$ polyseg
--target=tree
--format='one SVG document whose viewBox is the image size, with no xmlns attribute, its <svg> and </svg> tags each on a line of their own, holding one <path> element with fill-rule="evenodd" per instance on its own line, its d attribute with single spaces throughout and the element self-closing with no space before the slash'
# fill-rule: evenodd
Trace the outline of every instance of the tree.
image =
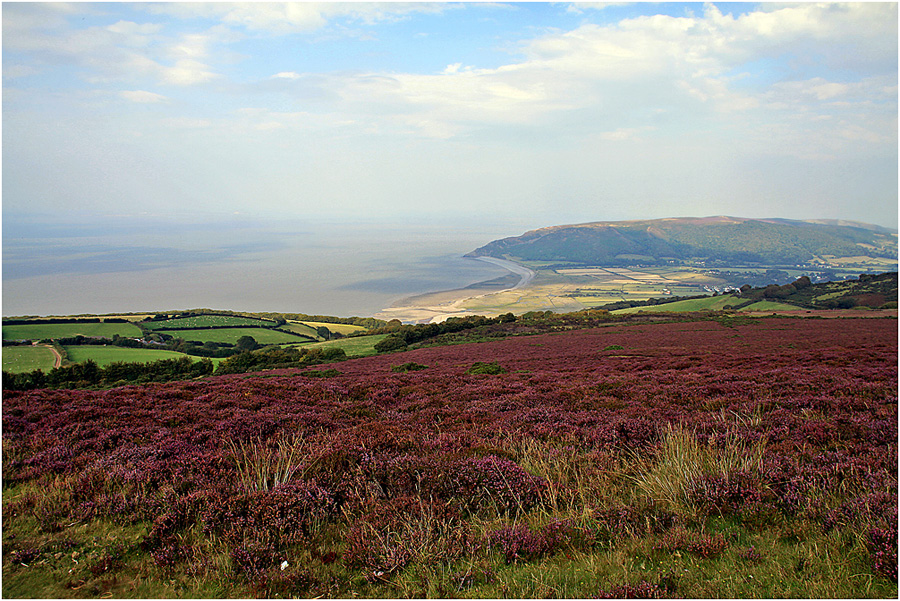
<svg viewBox="0 0 900 601">
<path fill-rule="evenodd" d="M 259 348 L 259 345 L 252 336 L 245 335 L 240 337 L 235 344 L 235 348 L 240 352 L 247 351 L 251 351 Z"/>
<path fill-rule="evenodd" d="M 809 277 L 804 275 L 799 278 L 794 282 L 793 281 L 793 286 L 798 290 L 804 289 L 812 285 L 812 283 Z"/>
<path fill-rule="evenodd" d="M 380 353 L 383 352 L 387 352 L 404 349 L 408 346 L 404 338 L 395 334 L 393 334 L 388 336 L 373 346 L 375 350 Z"/>
</svg>

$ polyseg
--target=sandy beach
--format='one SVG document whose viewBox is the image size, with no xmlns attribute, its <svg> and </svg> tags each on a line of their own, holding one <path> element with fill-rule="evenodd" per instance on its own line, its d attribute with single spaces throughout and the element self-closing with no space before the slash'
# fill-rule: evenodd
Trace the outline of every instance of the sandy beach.
<svg viewBox="0 0 900 601">
<path fill-rule="evenodd" d="M 459 317 L 485 313 L 466 310 L 463 306 L 467 301 L 526 287 L 535 277 L 534 271 L 511 261 L 490 257 L 477 257 L 477 259 L 503 267 L 511 273 L 507 276 L 477 283 L 465 288 L 428 293 L 406 298 L 372 316 L 386 320 L 397 319 L 405 323 L 439 323 L 450 317 Z"/>
</svg>

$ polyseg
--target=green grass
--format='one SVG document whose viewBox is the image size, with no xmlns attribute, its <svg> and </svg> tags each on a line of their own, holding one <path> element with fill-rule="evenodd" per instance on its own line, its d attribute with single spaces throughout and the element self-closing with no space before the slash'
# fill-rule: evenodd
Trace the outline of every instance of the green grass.
<svg viewBox="0 0 900 601">
<path fill-rule="evenodd" d="M 64 347 L 71 362 L 76 363 L 86 361 L 90 359 L 96 362 L 101 368 L 115 362 L 125 362 L 146 363 L 166 359 L 178 358 L 186 355 L 175 351 L 144 349 L 136 349 L 111 346 L 80 345 Z M 199 357 L 191 357 L 195 360 L 199 360 Z"/>
<path fill-rule="evenodd" d="M 321 326 L 325 326 L 332 332 L 336 332 L 345 335 L 366 331 L 366 328 L 357 325 L 307 321 L 301 322 L 288 322 L 291 323 L 301 323 L 310 326 L 314 329 Z"/>
<path fill-rule="evenodd" d="M 54 367 L 55 357 L 54 353 L 46 346 L 7 346 L 2 349 L 2 370 L 14 373 L 30 372 L 37 369 L 48 371 Z"/>
<path fill-rule="evenodd" d="M 729 295 L 722 295 L 720 296 L 713 296 L 697 299 L 691 299 L 667 303 L 660 305 L 640 307 L 634 307 L 616 310 L 611 313 L 615 314 L 621 314 L 642 312 L 686 312 L 706 310 L 721 310 L 726 305 L 735 305 L 740 301 Z"/>
<path fill-rule="evenodd" d="M 314 343 L 304 344 L 303 348 L 328 348 L 333 347 L 342 348 L 348 357 L 351 356 L 357 357 L 374 355 L 378 353 L 373 349 L 376 344 L 388 336 L 387 334 L 380 334 L 376 335 L 353 337 Z"/>
<path fill-rule="evenodd" d="M 794 311 L 801 310 L 801 307 L 784 303 L 780 303 L 775 301 L 760 301 L 741 308 L 740 311 L 756 311 L 779 310 L 790 310 Z"/>
<path fill-rule="evenodd" d="M 188 317 L 178 318 L 161 321 L 157 321 L 145 322 L 143 325 L 149 329 L 154 330 L 165 328 L 200 328 L 209 327 L 240 326 L 257 327 L 265 325 L 273 325 L 272 321 L 266 321 L 260 319 L 226 315 L 199 315 Z"/>
<path fill-rule="evenodd" d="M 112 338 L 116 333 L 122 337 L 137 338 L 143 337 L 140 328 L 130 323 L 80 323 L 46 324 L 35 323 L 31 324 L 2 326 L 2 336 L 4 340 L 18 340 L 27 339 L 31 340 L 54 339 L 69 337 L 80 335 L 87 337 L 101 337 Z"/>
<path fill-rule="evenodd" d="M 670 429 L 658 453 L 611 452 L 597 456 L 557 442 L 533 439 L 506 440 L 495 451 L 509 456 L 529 472 L 554 483 L 542 505 L 515 518 L 487 509 L 468 515 L 465 521 L 449 522 L 430 512 L 400 514 L 387 530 L 366 521 L 367 506 L 360 505 L 315 526 L 311 531 L 312 546 L 306 542 L 287 548 L 284 555 L 299 578 L 286 589 L 253 589 L 243 575 L 236 574 L 227 546 L 204 534 L 200 522 L 178 534 L 178 543 L 191 544 L 198 554 L 172 568 L 159 567 L 143 544 L 152 528 L 151 522 L 123 525 L 104 519 L 70 520 L 67 513 L 81 476 L 75 475 L 49 476 L 42 481 L 3 487 L 3 598 L 238 598 L 287 596 L 341 598 L 590 598 L 641 582 L 667 585 L 678 598 L 897 598 L 897 584 L 873 575 L 864 542 L 847 528 L 824 532 L 820 525 L 799 517 L 783 517 L 761 526 L 739 517 L 697 513 L 684 496 L 684 488 L 695 472 L 716 473 L 758 469 L 756 451 L 733 438 L 720 447 L 700 443 L 685 430 Z M 309 452 L 302 441 L 287 438 L 275 447 L 231 446 L 236 469 L 248 491 L 274 485 L 274 476 L 305 464 Z M 507 562 L 488 536 L 502 526 L 524 525 L 535 532 L 560 519 L 570 520 L 576 534 L 549 555 Z M 409 563 L 392 574 L 348 565 L 341 556 L 351 525 L 370 528 L 370 549 L 409 554 Z M 616 528 L 601 529 L 595 510 L 625 506 L 643 514 L 645 518 Z M 687 543 L 705 537 L 720 537 L 722 550 L 706 557 L 673 540 L 672 532 L 681 533 Z M 655 507 L 679 515 L 679 524 L 660 528 Z M 464 548 L 447 542 L 465 536 L 466 528 L 483 546 Z M 26 564 L 14 562 L 15 552 L 36 548 L 38 557 Z M 310 550 L 334 551 L 338 559 L 326 562 Z M 109 570 L 100 569 L 107 558 L 116 559 Z M 4 456 L 15 450 L 4 440 Z M 291 573 L 273 570 L 274 578 Z"/>
<path fill-rule="evenodd" d="M 319 338 L 316 328 L 305 323 L 297 322 L 289 322 L 278 329 L 297 333 L 316 338 Z"/>
<path fill-rule="evenodd" d="M 219 342 L 235 344 L 240 337 L 251 336 L 260 344 L 266 345 L 271 344 L 295 343 L 299 341 L 298 337 L 276 330 L 265 328 L 256 328 L 248 327 L 244 328 L 210 329 L 206 330 L 183 330 L 167 332 L 177 338 L 203 342 Z"/>
<path fill-rule="evenodd" d="M 168 572 L 156 566 L 152 558 L 140 548 L 141 542 L 151 530 L 151 523 L 121 525 L 105 520 L 75 521 L 58 532 L 47 532 L 33 517 L 17 523 L 24 528 L 11 535 L 6 527 L 3 531 L 4 560 L 2 574 L 2 598 L 132 598 L 143 599 L 166 598 L 248 598 L 250 591 L 239 582 Z M 3 489 L 3 507 L 5 515 L 9 502 L 21 499 L 22 495 L 45 493 L 30 484 Z M 40 548 L 41 555 L 33 562 L 25 564 L 8 561 L 7 549 Z M 115 557 L 110 570 L 101 570 L 103 560 Z M 226 562 L 223 558 L 214 558 L 220 566 Z"/>
</svg>

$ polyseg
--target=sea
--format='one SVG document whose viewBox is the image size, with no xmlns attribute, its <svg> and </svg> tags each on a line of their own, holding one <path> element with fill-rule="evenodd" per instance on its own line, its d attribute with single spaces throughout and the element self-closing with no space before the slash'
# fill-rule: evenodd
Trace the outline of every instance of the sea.
<svg viewBox="0 0 900 601">
<path fill-rule="evenodd" d="M 258 218 L 236 215 L 197 221 L 160 216 L 111 216 L 64 220 L 3 214 L 2 316 L 134 313 L 202 308 L 367 317 L 408 297 L 429 292 L 452 290 L 509 274 L 504 268 L 462 256 L 496 238 L 520 234 L 515 225 L 494 223 L 356 221 L 336 219 Z"/>
</svg>

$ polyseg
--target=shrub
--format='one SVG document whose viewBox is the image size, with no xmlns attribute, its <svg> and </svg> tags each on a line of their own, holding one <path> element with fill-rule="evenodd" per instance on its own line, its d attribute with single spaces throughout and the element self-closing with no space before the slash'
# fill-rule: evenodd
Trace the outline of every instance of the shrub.
<svg viewBox="0 0 900 601">
<path fill-rule="evenodd" d="M 653 548 L 670 552 L 679 551 L 688 551 L 704 559 L 718 557 L 729 545 L 722 534 L 705 534 L 692 532 L 679 527 L 666 533 Z"/>
<path fill-rule="evenodd" d="M 324 519 L 332 513 L 336 506 L 334 496 L 328 491 L 314 484 L 302 482 L 279 485 L 268 492 L 257 493 L 250 502 L 258 538 L 266 538 L 273 541 L 278 546 L 302 541 L 309 533 L 315 522 Z"/>
<path fill-rule="evenodd" d="M 401 350 L 405 350 L 407 346 L 406 340 L 400 335 L 392 334 L 375 344 L 373 348 L 377 352 L 381 353 Z"/>
<path fill-rule="evenodd" d="M 468 374 L 479 374 L 494 375 L 506 373 L 506 369 L 502 367 L 496 362 L 476 362 L 465 372 Z"/>
<path fill-rule="evenodd" d="M 266 580 L 266 572 L 279 564 L 281 559 L 271 544 L 263 544 L 252 542 L 232 549 L 231 554 L 232 565 L 236 573 L 245 575 L 250 581 Z"/>
<path fill-rule="evenodd" d="M 19 564 L 28 564 L 30 563 L 40 556 L 40 551 L 34 547 L 28 547 L 13 552 L 11 555 L 11 562 Z"/>
<path fill-rule="evenodd" d="M 897 545 L 897 530 L 895 525 L 884 528 L 873 528 L 869 533 L 869 541 L 874 570 L 877 574 L 881 575 L 895 582 L 898 580 Z"/>
<path fill-rule="evenodd" d="M 499 548 L 507 564 L 519 561 L 530 561 L 541 557 L 547 554 L 552 550 L 552 546 L 548 538 L 532 531 L 524 525 L 506 526 L 492 532 L 489 536 L 490 542 Z"/>
<path fill-rule="evenodd" d="M 413 362 L 408 362 L 403 364 L 397 365 L 391 367 L 391 371 L 397 373 L 406 373 L 410 371 L 415 371 L 427 369 L 428 365 L 424 365 Z"/>
<path fill-rule="evenodd" d="M 320 378 L 328 378 L 337 376 L 342 374 L 340 371 L 332 368 L 333 369 L 321 370 L 308 370 L 300 373 L 300 375 L 307 377 Z"/>
<path fill-rule="evenodd" d="M 689 501 L 708 513 L 716 512 L 722 515 L 737 513 L 750 506 L 759 503 L 763 497 L 762 485 L 750 473 L 741 471 L 729 474 L 714 474 L 704 475 L 691 482 L 687 487 L 686 491 Z"/>
<path fill-rule="evenodd" d="M 537 505 L 546 489 L 547 481 L 542 478 L 531 475 L 514 462 L 492 456 L 470 459 L 459 462 L 446 480 L 445 496 L 458 499 L 468 506 L 493 505 L 500 511 L 508 513 L 515 513 L 528 510 Z"/>
</svg>

